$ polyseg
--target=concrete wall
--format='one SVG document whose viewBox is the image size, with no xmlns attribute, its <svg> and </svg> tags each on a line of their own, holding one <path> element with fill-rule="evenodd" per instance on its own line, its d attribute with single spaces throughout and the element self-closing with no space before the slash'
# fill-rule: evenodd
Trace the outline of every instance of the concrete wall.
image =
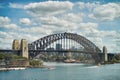
<svg viewBox="0 0 120 80">
<path fill-rule="evenodd" d="M 8 66 L 12 67 L 12 66 L 16 67 L 14 66 L 18 67 L 16 66 L 23 67 L 27 66 L 25 67 L 29 66 L 29 61 L 27 60 L 17 59 L 19 60 L 10 60 Z"/>
</svg>

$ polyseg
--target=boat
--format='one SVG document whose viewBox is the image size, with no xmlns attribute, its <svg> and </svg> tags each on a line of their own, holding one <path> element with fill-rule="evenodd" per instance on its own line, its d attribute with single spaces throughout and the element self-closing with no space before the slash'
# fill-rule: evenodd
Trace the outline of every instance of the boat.
<svg viewBox="0 0 120 80">
<path fill-rule="evenodd" d="M 102 65 L 99 63 L 96 65 L 100 67 Z"/>
<path fill-rule="evenodd" d="M 56 69 L 55 68 L 55 67 L 46 67 L 50 70 Z"/>
<path fill-rule="evenodd" d="M 68 59 L 63 61 L 66 63 L 75 63 L 77 61 L 73 59 Z"/>
</svg>

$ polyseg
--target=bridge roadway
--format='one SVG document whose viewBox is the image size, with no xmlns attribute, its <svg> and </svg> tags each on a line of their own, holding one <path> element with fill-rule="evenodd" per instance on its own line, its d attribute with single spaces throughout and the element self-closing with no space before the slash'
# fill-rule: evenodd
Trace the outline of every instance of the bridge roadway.
<svg viewBox="0 0 120 80">
<path fill-rule="evenodd" d="M 98 52 L 95 52 L 85 51 L 75 50 L 29 50 L 29 52 L 72 52 L 83 53 L 94 54 Z M 8 50 L 4 49 L 0 49 L 0 52 L 6 53 L 4 52 L 8 53 L 6 52 L 13 53 L 20 53 L 22 51 L 20 50 L 9 50 L 11 49 Z M 116 54 L 112 53 L 108 53 L 108 55 L 111 55 L 112 56 Z M 99 53 L 97 54 L 101 54 L 103 53 Z"/>
<path fill-rule="evenodd" d="M 0 49 L 0 52 L 4 52 L 3 53 L 7 52 L 11 53 L 14 52 L 12 53 L 20 52 L 20 50 L 14 50 L 6 49 L 8 50 L 4 49 Z"/>
<path fill-rule="evenodd" d="M 36 55 L 40 54 L 40 52 L 56 52 L 67 53 L 72 52 L 81 53 L 90 54 L 94 55 L 95 53 L 98 54 L 99 58 L 100 56 L 101 61 L 104 55 L 103 53 L 89 52 L 85 51 L 73 50 L 29 50 L 29 56 L 34 57 Z M 18 55 L 22 54 L 21 53 L 21 50 L 0 50 L 0 53 L 3 53 L 1 52 L 6 53 L 14 53 Z M 112 58 L 116 55 L 112 53 L 108 53 L 108 59 L 111 60 L 112 60 Z M 35 52 L 36 54 L 34 54 Z M 36 52 L 37 52 L 38 53 L 36 53 Z"/>
<path fill-rule="evenodd" d="M 29 50 L 29 52 L 59 52 L 63 53 L 64 52 L 66 53 L 71 52 L 82 53 L 86 53 L 93 54 L 97 52 L 84 51 L 76 50 Z"/>
<path fill-rule="evenodd" d="M 74 50 L 29 50 L 29 52 L 73 52 L 82 53 L 86 53 L 93 54 L 98 52 L 91 52 L 93 51 L 89 52 L 91 51 L 86 51 Z M 11 52 L 9 53 L 16 52 L 14 53 L 19 52 L 22 50 L 8 50 L 2 49 L 4 50 L 0 50 L 0 52 Z"/>
</svg>

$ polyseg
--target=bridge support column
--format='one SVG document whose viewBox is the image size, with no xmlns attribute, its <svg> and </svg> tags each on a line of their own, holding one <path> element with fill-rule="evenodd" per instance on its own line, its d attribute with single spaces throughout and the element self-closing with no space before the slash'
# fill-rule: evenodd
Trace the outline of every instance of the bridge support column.
<svg viewBox="0 0 120 80">
<path fill-rule="evenodd" d="M 22 57 L 26 57 L 28 60 L 28 44 L 26 39 L 22 39 L 21 42 L 21 55 Z"/>
<path fill-rule="evenodd" d="M 13 50 L 20 50 L 20 45 L 19 40 L 15 39 L 13 42 L 12 47 Z"/>
<path fill-rule="evenodd" d="M 103 49 L 104 58 L 104 62 L 107 62 L 108 60 L 107 48 L 104 46 Z"/>
</svg>

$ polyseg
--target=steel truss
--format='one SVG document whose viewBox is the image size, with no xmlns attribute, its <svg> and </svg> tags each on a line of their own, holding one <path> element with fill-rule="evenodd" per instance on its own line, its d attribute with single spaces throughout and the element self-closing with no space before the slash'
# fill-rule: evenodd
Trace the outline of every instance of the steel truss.
<svg viewBox="0 0 120 80">
<path fill-rule="evenodd" d="M 35 41 L 30 44 L 29 45 L 29 50 L 45 50 L 46 47 L 55 42 L 58 40 L 63 39 L 70 39 L 75 41 L 79 44 L 83 46 L 85 51 L 94 52 L 96 53 L 97 51 L 98 53 L 102 51 L 94 44 L 89 40 L 82 36 L 74 33 L 68 33 L 64 32 L 66 33 L 61 33 L 49 35 L 39 39 Z"/>
</svg>

